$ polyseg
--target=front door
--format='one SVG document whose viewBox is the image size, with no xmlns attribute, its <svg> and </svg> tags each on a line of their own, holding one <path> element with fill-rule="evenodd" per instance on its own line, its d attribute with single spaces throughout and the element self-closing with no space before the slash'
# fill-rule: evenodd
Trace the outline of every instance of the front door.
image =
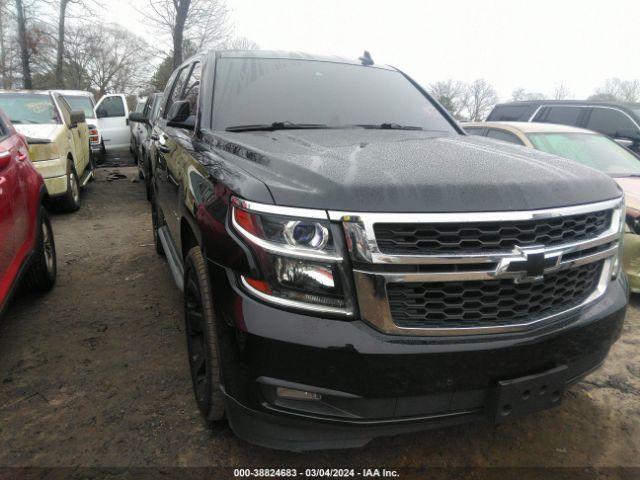
<svg viewBox="0 0 640 480">
<path fill-rule="evenodd" d="M 102 97 L 96 106 L 96 111 L 98 127 L 104 143 L 105 150 L 110 150 L 126 148 L 130 148 L 131 131 L 129 126 L 128 111 L 125 96 L 121 94 L 109 94 Z"/>
</svg>

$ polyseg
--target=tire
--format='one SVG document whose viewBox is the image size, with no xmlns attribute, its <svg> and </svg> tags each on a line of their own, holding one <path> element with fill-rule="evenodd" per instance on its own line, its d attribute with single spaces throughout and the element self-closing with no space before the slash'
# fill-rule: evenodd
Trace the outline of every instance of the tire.
<svg viewBox="0 0 640 480">
<path fill-rule="evenodd" d="M 224 416 L 224 401 L 221 386 L 221 375 L 217 329 L 217 323 L 207 267 L 199 245 L 189 251 L 186 258 L 184 279 L 185 285 L 184 301 L 185 327 L 189 357 L 189 362 L 194 392 L 199 409 L 206 419 L 213 422 L 222 420 Z"/>
<path fill-rule="evenodd" d="M 164 248 L 161 241 L 159 237 L 158 229 L 164 224 L 162 214 L 157 207 L 156 201 L 154 196 L 152 195 L 151 201 L 152 219 L 152 227 L 155 247 L 157 254 L 161 256 L 165 256 Z"/>
<path fill-rule="evenodd" d="M 49 217 L 45 208 L 41 206 L 39 212 L 39 217 L 38 228 L 36 238 L 36 246 L 32 262 L 24 278 L 24 284 L 31 292 L 46 292 L 51 290 L 55 285 L 57 274 L 56 254 L 54 236 Z"/>
<path fill-rule="evenodd" d="M 151 182 L 147 174 L 144 178 L 145 187 L 146 191 L 146 198 L 148 201 L 152 201 L 152 197 L 153 195 Z"/>
<path fill-rule="evenodd" d="M 69 159 L 67 166 L 67 191 L 60 201 L 60 204 L 63 209 L 68 212 L 73 212 L 78 211 L 81 205 L 80 200 L 80 187 L 77 174 L 70 160 Z"/>
</svg>

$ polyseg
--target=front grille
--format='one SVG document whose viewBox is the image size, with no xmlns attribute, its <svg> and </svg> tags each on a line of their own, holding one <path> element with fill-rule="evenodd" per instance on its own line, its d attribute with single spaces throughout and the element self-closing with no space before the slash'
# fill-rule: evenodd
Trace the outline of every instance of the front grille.
<svg viewBox="0 0 640 480">
<path fill-rule="evenodd" d="M 440 253 L 445 252 L 510 250 L 516 246 L 544 245 L 549 246 L 594 238 L 604 233 L 611 225 L 612 210 L 605 210 L 571 216 L 512 222 L 479 222 L 459 224 L 448 223 L 432 224 L 400 223 L 375 223 L 374 230 L 378 247 L 382 253 L 412 255 Z"/>
<path fill-rule="evenodd" d="M 564 311 L 580 304 L 596 289 L 603 263 L 601 261 L 547 275 L 540 282 L 515 284 L 512 279 L 481 281 L 432 282 L 418 283 L 391 283 L 387 285 L 387 294 L 392 317 L 397 326 L 407 328 L 459 328 L 513 325 L 525 323 Z"/>
</svg>

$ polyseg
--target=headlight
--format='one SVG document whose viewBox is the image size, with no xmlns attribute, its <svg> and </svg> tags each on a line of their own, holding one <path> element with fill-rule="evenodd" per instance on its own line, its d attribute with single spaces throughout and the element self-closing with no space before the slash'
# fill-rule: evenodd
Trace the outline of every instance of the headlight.
<svg viewBox="0 0 640 480">
<path fill-rule="evenodd" d="M 53 143 L 30 143 L 29 148 L 30 158 L 33 162 L 51 160 L 56 159 L 60 157 L 60 153 L 57 144 Z"/>
<path fill-rule="evenodd" d="M 260 271 L 260 278 L 240 277 L 240 283 L 247 292 L 265 301 L 285 307 L 344 316 L 352 315 L 354 308 L 348 280 L 345 274 L 341 244 L 336 237 L 340 231 L 338 227 L 334 229 L 328 220 L 319 215 L 314 218 L 302 218 L 306 211 L 295 209 L 283 209 L 284 214 L 260 211 L 252 204 L 233 197 L 231 219 L 233 228 L 251 247 L 255 254 Z M 288 216 L 292 211 L 296 216 Z"/>
</svg>

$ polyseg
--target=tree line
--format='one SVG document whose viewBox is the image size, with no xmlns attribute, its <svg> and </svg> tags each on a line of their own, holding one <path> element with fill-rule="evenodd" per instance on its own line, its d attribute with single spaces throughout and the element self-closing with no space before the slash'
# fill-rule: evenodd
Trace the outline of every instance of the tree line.
<svg viewBox="0 0 640 480">
<path fill-rule="evenodd" d="M 144 18 L 144 30 L 137 34 L 115 23 L 103 23 L 100 19 L 117 13 L 108 11 L 104 1 L 96 0 L 0 0 L 0 86 L 5 89 L 72 89 L 92 91 L 99 97 L 107 93 L 122 92 L 132 95 L 140 95 L 163 89 L 173 69 L 189 56 L 204 48 L 232 48 L 253 49 L 259 46 L 247 39 L 235 36 L 225 0 L 137 0 L 134 5 L 140 16 Z"/>
<path fill-rule="evenodd" d="M 468 83 L 449 79 L 432 83 L 427 86 L 428 92 L 435 98 L 457 119 L 461 121 L 480 121 L 484 120 L 499 100 L 496 90 L 488 81 L 481 79 Z M 622 80 L 618 78 L 612 78 L 607 80 L 593 92 L 586 100 L 617 102 L 636 103 L 640 102 L 640 80 Z M 522 88 L 518 88 L 513 91 L 509 101 L 556 100 L 565 100 L 574 99 L 574 95 L 565 84 L 558 84 L 550 95 L 539 92 L 529 92 Z"/>
</svg>

